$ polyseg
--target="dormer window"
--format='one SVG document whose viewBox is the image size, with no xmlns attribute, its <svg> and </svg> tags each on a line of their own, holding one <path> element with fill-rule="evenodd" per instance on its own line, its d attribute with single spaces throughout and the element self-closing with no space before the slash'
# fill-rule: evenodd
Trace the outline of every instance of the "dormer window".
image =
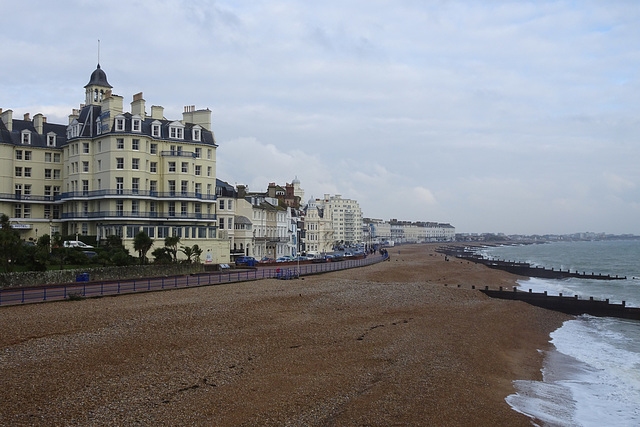
<svg viewBox="0 0 640 427">
<path fill-rule="evenodd" d="M 55 147 L 56 141 L 56 136 L 54 133 L 51 133 L 47 134 L 47 146 L 50 147 Z"/>
<path fill-rule="evenodd" d="M 124 117 L 120 116 L 117 116 L 115 119 L 115 131 L 124 131 L 125 129 L 125 121 Z"/>
<path fill-rule="evenodd" d="M 31 143 L 31 132 L 27 130 L 23 130 L 25 131 L 22 131 L 22 139 L 21 137 L 22 144 L 30 145 Z"/>
<path fill-rule="evenodd" d="M 192 137 L 194 141 L 200 141 L 201 139 L 201 130 L 200 126 L 194 126 L 192 130 Z"/>
<path fill-rule="evenodd" d="M 161 136 L 161 123 L 158 121 L 154 121 L 152 124 L 152 136 L 156 138 L 160 138 Z"/>
<path fill-rule="evenodd" d="M 132 119 L 132 131 L 135 132 L 141 132 L 141 118 L 138 116 L 134 116 Z"/>
<path fill-rule="evenodd" d="M 169 127 L 169 135 L 171 139 L 184 139 L 184 125 L 181 123 L 176 121 L 176 122 L 171 123 Z"/>
</svg>

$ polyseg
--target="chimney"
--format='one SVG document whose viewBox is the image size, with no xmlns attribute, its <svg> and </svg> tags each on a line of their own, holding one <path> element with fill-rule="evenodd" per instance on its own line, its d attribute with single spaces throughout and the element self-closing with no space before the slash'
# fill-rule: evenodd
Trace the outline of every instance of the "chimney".
<svg viewBox="0 0 640 427">
<path fill-rule="evenodd" d="M 151 109 L 151 118 L 158 120 L 163 120 L 164 118 L 163 113 L 164 115 L 164 108 L 161 106 L 152 106 Z"/>
<path fill-rule="evenodd" d="M 207 109 L 201 110 L 196 110 L 195 104 L 190 106 L 185 106 L 183 113 L 183 124 L 189 123 L 200 126 L 207 130 L 211 130 L 211 110 Z"/>
<path fill-rule="evenodd" d="M 246 186 L 244 185 L 237 185 L 236 187 L 238 195 L 238 198 L 244 198 L 246 195 Z"/>
<path fill-rule="evenodd" d="M 145 101 L 143 98 L 143 94 L 144 93 L 140 92 L 133 96 L 133 101 L 131 104 L 131 114 L 134 115 L 138 115 L 142 117 L 143 120 L 145 117 Z"/>
<path fill-rule="evenodd" d="M 13 131 L 12 130 L 13 114 L 13 112 L 10 108 L 9 110 L 3 111 L 0 110 L 0 118 L 9 132 Z"/>
<path fill-rule="evenodd" d="M 26 121 L 30 121 L 30 113 L 25 113 L 24 116 L 24 120 Z"/>
<path fill-rule="evenodd" d="M 35 129 L 38 134 L 43 134 L 43 122 L 44 124 L 43 117 L 46 122 L 46 120 L 41 113 L 39 113 L 34 116 L 33 120 Z"/>
</svg>

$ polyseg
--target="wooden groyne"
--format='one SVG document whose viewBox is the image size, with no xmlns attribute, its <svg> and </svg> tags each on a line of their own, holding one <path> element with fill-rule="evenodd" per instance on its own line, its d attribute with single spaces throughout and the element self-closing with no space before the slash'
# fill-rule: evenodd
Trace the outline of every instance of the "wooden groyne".
<svg viewBox="0 0 640 427">
<path fill-rule="evenodd" d="M 625 300 L 620 304 L 609 303 L 608 299 L 604 301 L 595 299 L 591 297 L 587 300 L 578 298 L 577 294 L 573 297 L 564 296 L 560 294 L 556 296 L 547 295 L 547 292 L 541 293 L 526 292 L 520 291 L 515 288 L 511 291 L 501 289 L 499 290 L 489 290 L 487 286 L 482 292 L 492 298 L 496 298 L 522 301 L 532 305 L 573 315 L 587 314 L 600 317 L 614 317 L 627 319 L 640 320 L 640 308 L 632 307 L 626 307 Z"/>
<path fill-rule="evenodd" d="M 436 251 L 446 255 L 476 263 L 483 264 L 490 268 L 498 269 L 522 276 L 553 279 L 577 278 L 584 279 L 607 280 L 624 280 L 627 276 L 613 276 L 593 273 L 565 270 L 548 269 L 544 267 L 532 266 L 528 263 L 523 262 L 509 261 L 487 258 L 477 254 L 476 249 L 464 247 L 451 247 L 440 247 Z"/>
</svg>

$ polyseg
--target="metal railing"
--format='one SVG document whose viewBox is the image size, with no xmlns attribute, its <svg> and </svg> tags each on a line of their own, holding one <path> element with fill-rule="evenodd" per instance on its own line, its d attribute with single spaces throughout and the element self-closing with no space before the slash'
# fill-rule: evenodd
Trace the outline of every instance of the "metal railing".
<svg viewBox="0 0 640 427">
<path fill-rule="evenodd" d="M 114 211 L 80 212 L 66 212 L 61 214 L 61 219 L 84 219 L 107 218 L 131 218 L 152 219 L 156 218 L 163 219 L 199 219 L 212 221 L 216 219 L 216 214 L 198 213 L 193 213 L 146 211 L 119 211 Z"/>
<path fill-rule="evenodd" d="M 197 199 L 204 200 L 216 200 L 216 194 L 206 194 L 199 192 L 177 191 L 170 191 L 164 192 L 145 190 L 123 189 L 106 189 L 104 190 L 85 191 L 65 192 L 60 195 L 55 196 L 55 200 L 61 200 L 73 198 L 91 198 L 109 196 L 113 196 L 120 197 L 124 196 L 143 197 L 157 198 L 161 199 L 166 198 L 170 198 L 174 199 L 179 198 Z M 50 200 L 54 200 L 52 197 Z"/>
<path fill-rule="evenodd" d="M 70 299 L 153 291 L 187 287 L 202 286 L 275 278 L 282 278 L 285 270 L 287 276 L 302 276 L 365 266 L 384 261 L 389 255 L 371 255 L 367 258 L 334 262 L 305 264 L 298 267 L 291 263 L 279 267 L 278 265 L 253 269 L 238 270 L 166 277 L 148 278 L 114 281 L 103 281 L 91 282 L 87 281 L 37 287 L 4 289 L 0 291 L 0 306 L 13 305 Z"/>
</svg>

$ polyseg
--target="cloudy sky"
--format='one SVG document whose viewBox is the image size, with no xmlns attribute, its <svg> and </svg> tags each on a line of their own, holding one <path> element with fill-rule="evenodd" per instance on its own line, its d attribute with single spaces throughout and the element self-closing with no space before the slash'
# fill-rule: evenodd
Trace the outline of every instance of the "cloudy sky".
<svg viewBox="0 0 640 427">
<path fill-rule="evenodd" d="M 0 108 L 14 110 L 14 117 L 41 112 L 51 121 L 65 123 L 70 110 L 84 101 L 84 87 L 98 60 L 98 38 L 101 42 L 99 62 L 115 92 L 128 102 L 141 90 L 148 105 L 164 105 L 166 118 L 180 120 L 184 105 L 211 109 L 217 143 L 218 177 L 232 184 L 246 184 L 254 191 L 263 191 L 269 182 L 286 183 L 299 178 L 308 198 L 336 194 L 359 201 L 365 217 L 450 222 L 459 232 L 566 233 L 585 231 L 640 234 L 640 8 L 637 1 L 376 1 L 269 1 L 147 0 L 98 2 L 86 0 L 50 2 L 0 0 L 3 22 L 0 31 L 4 61 L 0 71 Z"/>
</svg>

